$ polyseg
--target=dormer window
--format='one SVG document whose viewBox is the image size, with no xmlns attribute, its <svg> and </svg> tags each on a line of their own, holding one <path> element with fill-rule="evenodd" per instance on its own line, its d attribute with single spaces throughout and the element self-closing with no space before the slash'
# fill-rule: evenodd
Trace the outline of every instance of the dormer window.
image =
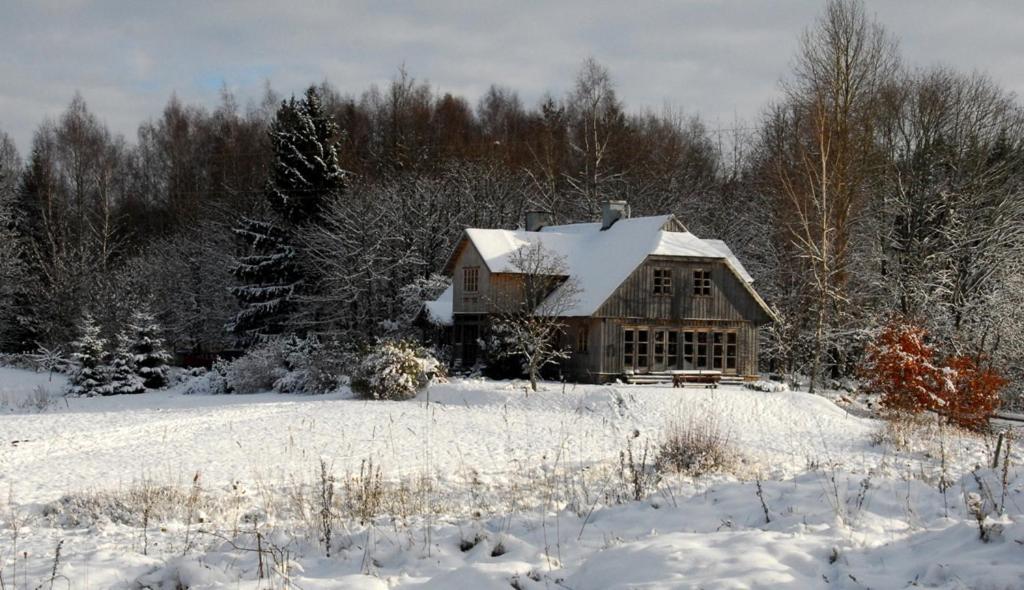
<svg viewBox="0 0 1024 590">
<path fill-rule="evenodd" d="M 712 283 L 710 270 L 700 269 L 693 270 L 693 296 L 710 296 Z"/>
<path fill-rule="evenodd" d="M 656 295 L 671 295 L 672 291 L 672 272 L 670 268 L 653 268 L 653 293 Z"/>
<path fill-rule="evenodd" d="M 479 267 L 474 266 L 463 267 L 463 291 L 466 293 L 476 293 L 479 288 Z"/>
</svg>

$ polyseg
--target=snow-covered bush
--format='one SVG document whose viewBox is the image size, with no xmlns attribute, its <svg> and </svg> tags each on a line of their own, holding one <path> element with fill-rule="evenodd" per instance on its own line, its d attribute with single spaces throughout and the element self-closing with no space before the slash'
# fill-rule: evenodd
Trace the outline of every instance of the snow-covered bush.
<svg viewBox="0 0 1024 590">
<path fill-rule="evenodd" d="M 185 394 L 215 394 L 238 393 L 245 394 L 272 391 L 283 393 L 324 393 L 336 390 L 348 365 L 347 354 L 336 347 L 322 345 L 316 338 L 301 339 L 293 336 L 285 339 L 268 340 L 250 348 L 246 354 L 231 362 L 218 361 L 204 374 L 194 377 L 185 390 Z"/>
<path fill-rule="evenodd" d="M 74 367 L 70 378 L 68 392 L 74 395 L 92 396 L 97 395 L 107 395 L 111 393 L 109 386 L 109 368 L 104 361 L 106 340 L 100 337 L 100 329 L 89 313 L 83 316 L 80 328 L 80 338 L 74 342 L 74 352 L 72 356 Z"/>
<path fill-rule="evenodd" d="M 274 390 L 283 393 L 326 393 L 334 390 L 338 387 L 345 363 L 345 352 L 323 346 L 314 336 L 302 340 L 294 336 L 283 342 L 283 358 L 285 374 L 276 380 L 273 386 Z"/>
<path fill-rule="evenodd" d="M 755 391 L 768 392 L 772 393 L 789 391 L 789 386 L 784 382 L 763 380 L 760 380 L 748 383 L 744 383 L 744 387 Z"/>
<path fill-rule="evenodd" d="M 709 417 L 698 420 L 691 420 L 685 424 L 679 423 L 672 424 L 658 448 L 655 466 L 659 472 L 675 472 L 697 477 L 712 473 L 726 472 L 734 470 L 740 462 L 740 455 L 716 421 Z"/>
<path fill-rule="evenodd" d="M 398 400 L 411 398 L 427 386 L 431 378 L 441 373 L 441 367 L 437 360 L 424 348 L 408 341 L 381 341 L 370 348 L 357 366 L 352 377 L 352 390 L 366 398 Z"/>
<path fill-rule="evenodd" d="M 209 370 L 196 375 L 190 380 L 183 393 L 187 395 L 218 395 L 232 393 L 233 391 L 229 381 L 229 371 L 230 363 L 221 359 L 217 359 L 213 364 Z"/>
<path fill-rule="evenodd" d="M 252 347 L 241 357 L 233 361 L 227 366 L 226 374 L 227 382 L 231 392 L 243 394 L 263 392 L 272 390 L 276 382 L 287 374 L 284 362 L 285 353 L 282 341 L 278 340 L 270 340 Z"/>
</svg>

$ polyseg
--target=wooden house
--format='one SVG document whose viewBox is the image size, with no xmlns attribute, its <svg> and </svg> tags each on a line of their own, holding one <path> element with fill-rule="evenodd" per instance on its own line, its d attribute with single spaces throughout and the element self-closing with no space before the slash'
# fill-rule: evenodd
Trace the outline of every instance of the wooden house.
<svg viewBox="0 0 1024 590">
<path fill-rule="evenodd" d="M 697 238 L 672 215 L 630 218 L 628 205 L 620 200 L 605 203 L 601 222 L 548 226 L 546 214 L 530 213 L 524 230 L 465 229 L 444 270 L 452 277 L 452 285 L 438 300 L 426 303 L 426 316 L 448 329 L 455 365 L 469 367 L 478 361 L 480 342 L 501 299 L 514 291 L 519 271 L 510 264 L 510 256 L 518 249 L 537 242 L 562 260 L 577 292 L 572 304 L 561 314 L 565 327 L 562 344 L 571 349 L 571 357 L 561 363 L 562 372 L 570 381 L 597 382 L 690 370 L 716 371 L 725 376 L 750 377 L 758 373 L 759 327 L 774 320 L 773 313 L 753 288 L 753 280 L 724 241 Z"/>
</svg>

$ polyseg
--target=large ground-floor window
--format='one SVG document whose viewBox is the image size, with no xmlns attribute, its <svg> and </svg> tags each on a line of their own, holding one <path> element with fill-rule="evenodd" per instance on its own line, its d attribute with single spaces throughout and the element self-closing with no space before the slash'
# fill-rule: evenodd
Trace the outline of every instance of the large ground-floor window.
<svg viewBox="0 0 1024 590">
<path fill-rule="evenodd" d="M 738 370 L 738 343 L 736 330 L 709 328 L 678 328 L 627 326 L 623 332 L 623 369 L 636 372 L 661 371 L 678 369 L 699 370 L 717 370 L 729 373 Z"/>
</svg>

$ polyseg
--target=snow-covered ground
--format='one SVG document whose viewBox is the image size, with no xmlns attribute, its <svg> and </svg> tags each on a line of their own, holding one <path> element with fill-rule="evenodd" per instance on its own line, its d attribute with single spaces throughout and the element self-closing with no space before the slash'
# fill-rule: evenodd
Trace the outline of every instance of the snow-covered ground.
<svg viewBox="0 0 1024 590">
<path fill-rule="evenodd" d="M 528 394 L 521 383 L 461 380 L 435 386 L 409 402 L 369 402 L 336 395 L 185 396 L 177 389 L 140 395 L 38 402 L 37 385 L 59 393 L 60 378 L 0 367 L 0 490 L 0 576 L 9 588 L 49 587 L 59 543 L 56 587 L 93 588 L 193 587 L 400 588 L 634 588 L 863 587 L 1024 588 L 1024 479 L 1018 477 L 1020 442 L 1014 448 L 1004 497 L 1001 470 L 973 469 L 991 462 L 993 440 L 951 433 L 940 443 L 902 451 L 873 440 L 881 424 L 847 412 L 827 399 L 798 392 L 762 393 L 734 387 L 682 390 L 653 386 L 544 386 L 544 391 Z M 743 459 L 733 472 L 694 479 L 672 475 L 648 486 L 641 502 L 631 501 L 632 483 L 619 458 L 629 447 L 636 463 L 675 425 L 715 424 Z M 321 459 L 334 477 L 333 553 L 327 558 L 317 514 L 317 479 Z M 982 542 L 964 494 L 979 492 L 993 518 L 984 523 L 990 541 Z"/>
</svg>

